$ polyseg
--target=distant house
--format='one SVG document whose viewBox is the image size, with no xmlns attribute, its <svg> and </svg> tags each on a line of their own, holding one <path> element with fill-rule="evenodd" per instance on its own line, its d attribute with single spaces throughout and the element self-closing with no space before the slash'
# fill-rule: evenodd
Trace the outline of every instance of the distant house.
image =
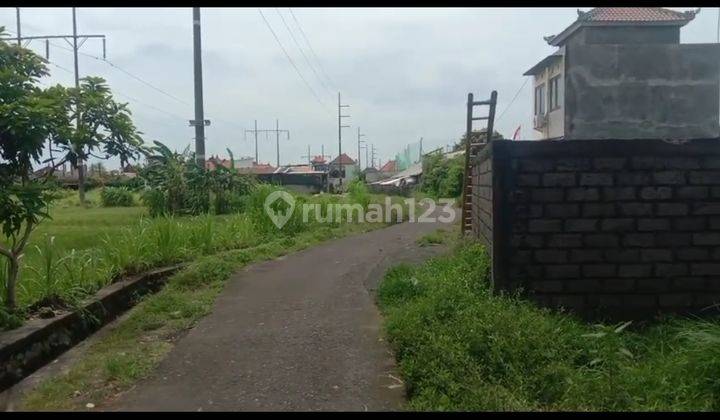
<svg viewBox="0 0 720 420">
<path fill-rule="evenodd" d="M 205 161 L 205 166 L 207 170 L 212 170 L 220 166 L 230 169 L 233 165 L 233 163 L 230 159 L 220 158 L 216 155 L 212 156 Z"/>
<path fill-rule="evenodd" d="M 311 164 L 314 170 L 319 171 L 327 172 L 329 167 L 328 166 L 327 162 L 323 156 L 316 156 L 311 160 Z"/>
<path fill-rule="evenodd" d="M 712 138 L 720 136 L 719 113 L 720 44 L 680 44 L 680 28 L 693 20 L 698 11 L 681 12 L 657 7 L 605 7 L 583 12 L 578 10 L 578 19 L 557 35 L 545 37 L 546 42 L 558 49 L 523 74 L 534 78 L 533 112 L 533 126 L 537 139 L 569 139 Z"/>
<path fill-rule="evenodd" d="M 248 168 L 253 166 L 255 162 L 253 157 L 241 157 L 235 160 L 235 167 L 238 168 Z"/>
<path fill-rule="evenodd" d="M 365 178 L 365 183 L 371 183 L 387 177 L 389 176 L 389 174 L 383 173 L 377 169 L 371 166 L 365 168 L 362 172 Z"/>
<path fill-rule="evenodd" d="M 385 173 L 395 173 L 397 172 L 397 168 L 396 161 L 394 160 L 390 160 L 384 164 L 380 169 L 379 171 Z"/>
<path fill-rule="evenodd" d="M 340 184 L 345 185 L 350 181 L 356 177 L 359 171 L 359 168 L 355 160 L 349 157 L 347 154 L 343 153 L 328 164 L 329 176 L 329 183 L 335 188 L 339 186 Z"/>
<path fill-rule="evenodd" d="M 121 176 L 124 176 L 129 178 L 133 178 L 137 176 L 138 174 L 138 169 L 134 166 L 130 164 L 126 164 L 125 166 L 121 168 L 120 173 Z"/>
<path fill-rule="evenodd" d="M 275 172 L 276 168 L 271 165 L 267 163 L 263 164 L 252 163 L 254 164 L 250 167 L 241 167 L 237 168 L 237 171 L 242 174 L 271 174 Z"/>
<path fill-rule="evenodd" d="M 316 171 L 311 165 L 307 164 L 296 164 L 294 165 L 284 165 L 276 169 L 275 173 L 305 173 L 320 172 L 324 171 Z"/>
</svg>

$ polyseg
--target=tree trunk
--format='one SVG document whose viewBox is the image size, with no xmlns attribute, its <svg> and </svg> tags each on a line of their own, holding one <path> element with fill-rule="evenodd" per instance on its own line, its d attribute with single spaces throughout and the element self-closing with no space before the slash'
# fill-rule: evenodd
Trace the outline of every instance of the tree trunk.
<svg viewBox="0 0 720 420">
<path fill-rule="evenodd" d="M 79 198 L 81 205 L 85 205 L 85 179 L 84 162 L 79 160 L 78 165 L 78 186 Z"/>
<path fill-rule="evenodd" d="M 13 258 L 8 258 L 9 262 L 7 273 L 6 305 L 8 312 L 13 313 L 16 308 L 16 286 L 19 273 L 19 265 L 18 256 L 13 254 Z"/>
</svg>

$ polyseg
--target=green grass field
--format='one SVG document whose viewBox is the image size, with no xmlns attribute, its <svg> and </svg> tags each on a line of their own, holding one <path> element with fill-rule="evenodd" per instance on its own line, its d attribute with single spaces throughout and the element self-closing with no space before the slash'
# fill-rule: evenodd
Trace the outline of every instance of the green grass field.
<svg viewBox="0 0 720 420">
<path fill-rule="evenodd" d="M 21 261 L 21 269 L 17 297 L 21 312 L 19 317 L 5 314 L 0 310 L 0 330 L 18 326 L 22 319 L 42 307 L 59 308 L 75 307 L 85 297 L 122 275 L 182 261 L 190 261 L 203 256 L 234 249 L 241 249 L 284 238 L 289 240 L 297 234 L 310 230 L 319 232 L 338 227 L 341 223 L 321 224 L 315 220 L 304 224 L 299 210 L 280 231 L 273 225 L 263 210 L 264 198 L 277 187 L 264 185 L 248 197 L 250 203 L 245 212 L 227 215 L 210 215 L 150 218 L 144 207 L 99 207 L 99 190 L 88 191 L 86 207 L 79 204 L 76 191 L 65 191 L 62 197 L 53 202 L 50 209 L 51 218 L 43 221 L 33 232 Z M 326 204 L 333 203 L 355 203 L 365 205 L 372 201 L 382 203 L 385 197 L 370 195 L 362 187 L 344 196 L 330 195 L 309 196 L 296 194 L 296 200 Z M 393 196 L 393 202 L 402 202 L 401 198 Z"/>
<path fill-rule="evenodd" d="M 631 324 L 589 325 L 569 315 L 542 309 L 518 297 L 500 296 L 490 293 L 488 278 L 488 258 L 484 248 L 475 244 L 464 244 L 449 256 L 432 260 L 418 267 L 400 266 L 389 271 L 379 288 L 378 299 L 385 318 L 385 331 L 393 347 L 409 393 L 409 408 L 414 410 L 507 411 L 715 411 L 720 410 L 720 323 L 716 318 L 707 320 L 670 318 L 640 329 Z"/>
</svg>

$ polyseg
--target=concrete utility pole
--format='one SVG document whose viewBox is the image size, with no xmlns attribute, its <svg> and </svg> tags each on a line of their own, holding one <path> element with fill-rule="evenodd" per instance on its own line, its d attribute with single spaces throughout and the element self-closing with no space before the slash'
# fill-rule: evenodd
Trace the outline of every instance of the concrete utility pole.
<svg viewBox="0 0 720 420">
<path fill-rule="evenodd" d="M 360 127 L 358 127 L 357 132 L 358 132 L 357 137 L 358 135 L 358 152 L 357 156 L 358 164 L 358 170 L 362 169 L 361 164 L 361 143 L 365 143 L 365 141 L 361 140 L 361 137 L 366 137 L 365 135 L 360 133 Z M 366 161 L 366 168 L 367 166 L 367 159 Z"/>
<path fill-rule="evenodd" d="M 321 145 L 321 153 L 320 157 L 325 158 L 330 158 L 333 156 L 329 155 L 326 155 L 324 152 L 324 145 L 325 144 Z"/>
<path fill-rule="evenodd" d="M 371 144 L 371 155 L 372 167 L 375 168 L 375 160 L 376 156 L 374 144 Z"/>
<path fill-rule="evenodd" d="M 255 149 L 255 162 L 258 163 L 259 163 L 258 158 L 258 140 L 257 133 L 258 135 L 257 128 L 257 120 L 254 120 L 254 129 Z"/>
<path fill-rule="evenodd" d="M 73 43 L 74 65 L 74 74 L 75 88 L 79 90 L 79 68 L 78 59 L 77 28 L 76 9 L 74 6 L 72 9 L 73 33 Z M 84 181 L 85 177 L 84 162 L 81 158 L 77 160 L 78 168 L 78 186 L 79 198 L 81 203 L 85 203 L 85 188 Z M 76 109 L 76 113 L 77 119 L 76 126 L 79 130 L 81 118 L 79 109 Z"/>
<path fill-rule="evenodd" d="M 279 121 L 280 120 L 276 119 L 276 159 L 277 163 L 276 167 L 280 168 L 280 155 L 279 136 L 280 133 L 279 128 Z"/>
<path fill-rule="evenodd" d="M 366 164 L 366 168 L 370 166 L 368 158 L 368 148 L 369 150 L 367 143 L 363 146 L 365 150 L 366 161 L 365 159 Z"/>
<path fill-rule="evenodd" d="M 308 164 L 311 164 L 312 162 L 311 147 L 312 146 L 308 145 L 307 150 L 307 155 L 303 156 L 300 157 L 303 158 L 307 158 L 308 162 Z"/>
<path fill-rule="evenodd" d="M 203 98 L 202 71 L 201 34 L 200 7 L 193 7 L 193 41 L 194 63 L 194 81 L 195 119 L 190 121 L 190 126 L 195 126 L 195 150 L 197 163 L 201 168 L 205 168 L 205 133 L 204 126 L 210 125 L 210 121 L 204 119 Z"/>
<path fill-rule="evenodd" d="M 20 12 L 20 7 L 16 7 L 16 23 L 17 41 L 17 45 L 21 47 L 21 40 L 22 38 L 21 33 Z"/>
<path fill-rule="evenodd" d="M 342 115 L 342 108 L 346 107 L 350 107 L 350 105 L 343 105 L 341 102 L 341 94 L 342 93 L 338 92 L 338 161 L 339 165 L 340 175 L 339 185 L 342 186 L 342 181 L 344 177 L 342 160 L 340 157 L 342 153 L 342 128 L 349 128 L 349 125 L 342 125 L 342 118 L 349 118 L 351 115 Z"/>
</svg>

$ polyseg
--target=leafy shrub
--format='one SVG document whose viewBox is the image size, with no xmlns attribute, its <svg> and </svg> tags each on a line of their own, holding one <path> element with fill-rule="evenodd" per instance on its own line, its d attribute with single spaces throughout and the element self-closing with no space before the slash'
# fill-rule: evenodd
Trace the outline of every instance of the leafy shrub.
<svg viewBox="0 0 720 420">
<path fill-rule="evenodd" d="M 135 204 L 132 192 L 126 187 L 106 187 L 102 189 L 100 194 L 101 198 L 101 202 L 104 207 L 131 207 Z"/>
<path fill-rule="evenodd" d="M 168 200 L 165 193 L 160 188 L 146 188 L 141 195 L 141 199 L 148 211 L 151 217 L 157 217 L 167 215 L 169 212 Z"/>
<path fill-rule="evenodd" d="M 366 185 L 363 181 L 359 179 L 355 179 L 349 183 L 348 188 L 348 194 L 352 202 L 356 204 L 361 204 L 363 207 L 363 209 L 367 209 L 371 201 L 370 193 Z"/>
<path fill-rule="evenodd" d="M 460 155 L 449 159 L 440 154 L 436 153 L 425 157 L 423 164 L 423 174 L 421 186 L 421 190 L 434 198 L 450 198 L 459 197 L 462 192 L 462 179 L 464 175 L 464 156 Z"/>
<path fill-rule="evenodd" d="M 198 215 L 212 211 L 215 214 L 228 214 L 244 210 L 247 203 L 247 196 L 255 189 L 256 181 L 252 176 L 239 174 L 233 166 L 229 168 L 219 165 L 209 171 L 197 164 L 194 155 L 187 149 L 181 153 L 173 152 L 160 142 L 155 142 L 155 146 L 150 150 L 154 153 L 148 156 L 149 164 L 140 170 L 140 178 L 146 183 L 147 187 L 143 195 L 143 201 L 152 216 L 169 215 Z"/>
</svg>

